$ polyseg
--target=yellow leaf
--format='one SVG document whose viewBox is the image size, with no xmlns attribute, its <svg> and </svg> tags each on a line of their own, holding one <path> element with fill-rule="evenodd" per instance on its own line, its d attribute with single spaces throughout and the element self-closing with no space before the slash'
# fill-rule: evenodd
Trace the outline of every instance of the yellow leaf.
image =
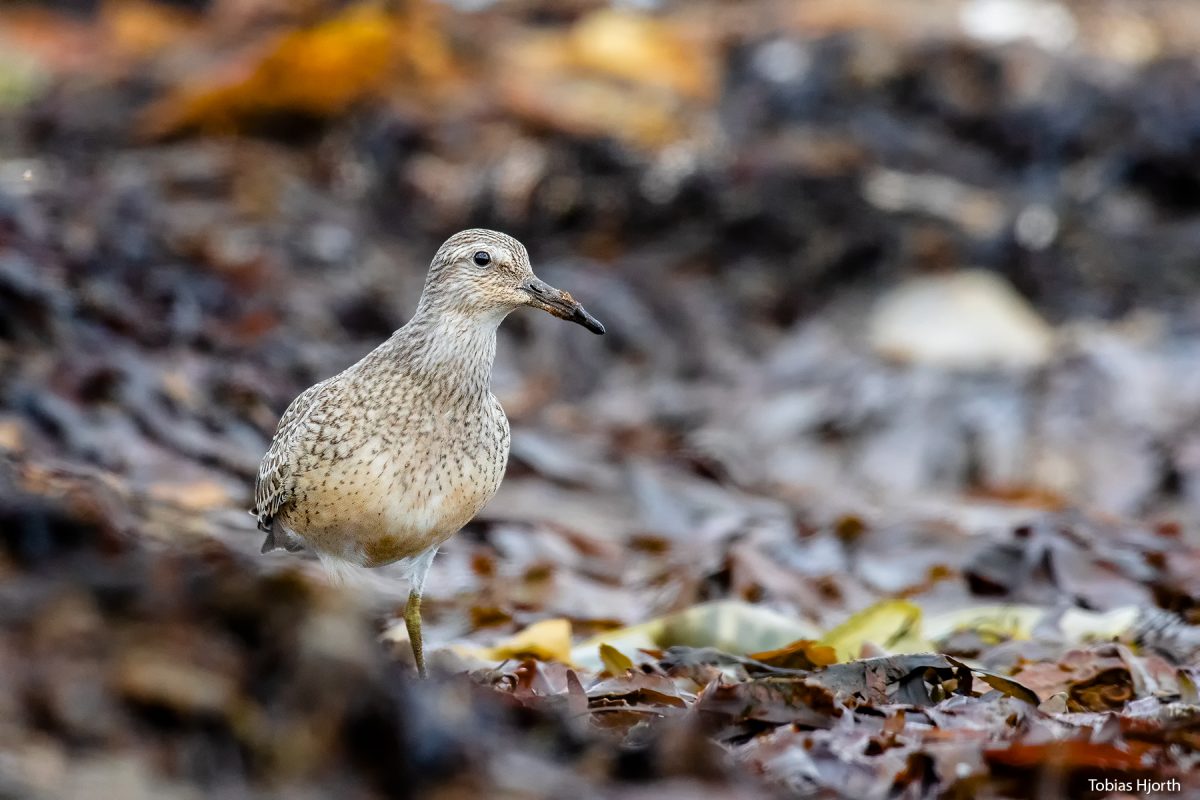
<svg viewBox="0 0 1200 800">
<path fill-rule="evenodd" d="M 860 657 L 864 645 L 871 643 L 882 647 L 891 653 L 904 652 L 916 652 L 933 649 L 920 638 L 921 609 L 913 603 L 903 600 L 887 600 L 878 603 L 856 614 L 826 633 L 819 643 L 832 647 L 836 652 L 839 661 L 853 660 Z"/>
<path fill-rule="evenodd" d="M 716 80 L 712 57 L 700 43 L 687 41 L 678 34 L 677 26 L 634 11 L 604 8 L 587 15 L 573 27 L 569 36 L 569 47 L 573 62 L 584 69 L 634 83 L 661 88 L 692 99 L 708 99 L 715 93 Z"/>
<path fill-rule="evenodd" d="M 620 676 L 632 668 L 633 664 L 630 658 L 626 656 L 614 647 L 606 643 L 599 644 L 599 654 L 606 671 L 615 676 Z"/>
<path fill-rule="evenodd" d="M 978 606 L 941 613 L 924 620 L 923 627 L 926 636 L 930 639 L 940 641 L 960 631 L 972 631 L 985 641 L 993 643 L 1009 640 L 1028 640 L 1036 626 L 1046 615 L 1045 609 L 1032 606 L 1011 604 L 1001 605 Z"/>
<path fill-rule="evenodd" d="M 1085 643 L 1091 641 L 1106 641 L 1122 637 L 1130 632 L 1141 615 L 1140 609 L 1134 606 L 1123 606 L 1103 612 L 1096 612 L 1073 608 L 1067 609 L 1059 619 L 1058 626 L 1068 643 Z"/>
<path fill-rule="evenodd" d="M 573 661 L 581 667 L 600 671 L 604 665 L 596 656 L 600 644 L 608 644 L 625 652 L 641 649 L 663 649 L 678 645 L 690 647 L 713 647 L 735 655 L 740 655 L 777 648 L 801 639 L 814 639 L 820 636 L 820 630 L 810 623 L 758 606 L 735 600 L 721 600 L 698 605 L 685 610 L 625 628 L 604 632 L 581 643 L 573 650 Z"/>
<path fill-rule="evenodd" d="M 492 660 L 501 661 L 509 659 L 530 657 L 545 661 L 556 661 L 570 664 L 571 636 L 571 623 L 565 619 L 557 618 L 537 622 L 504 641 L 487 650 L 485 657 Z"/>
</svg>

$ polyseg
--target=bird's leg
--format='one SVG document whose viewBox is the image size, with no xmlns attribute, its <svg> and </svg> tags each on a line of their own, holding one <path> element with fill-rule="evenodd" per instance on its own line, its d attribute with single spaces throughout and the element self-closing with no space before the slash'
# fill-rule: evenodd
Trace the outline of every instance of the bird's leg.
<svg viewBox="0 0 1200 800">
<path fill-rule="evenodd" d="M 404 617 L 419 677 L 426 678 L 426 671 L 424 661 L 421 619 L 421 600 L 426 579 L 437 550 L 436 546 L 414 558 L 409 568 L 411 589 L 404 613 Z"/>
<path fill-rule="evenodd" d="M 414 588 L 410 592 L 404 613 L 404 618 L 409 636 L 413 654 L 419 677 L 423 679 L 427 676 L 424 663 L 420 608 L 421 602 L 421 594 Z"/>
</svg>

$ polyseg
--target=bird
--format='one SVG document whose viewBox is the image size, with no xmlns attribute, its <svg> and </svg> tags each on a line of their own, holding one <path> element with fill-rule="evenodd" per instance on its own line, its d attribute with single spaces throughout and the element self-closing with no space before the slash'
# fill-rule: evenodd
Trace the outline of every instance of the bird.
<svg viewBox="0 0 1200 800">
<path fill-rule="evenodd" d="M 359 361 L 302 392 L 284 411 L 256 476 L 252 514 L 266 535 L 261 552 L 310 550 L 316 554 L 334 580 L 342 580 L 357 567 L 372 568 L 399 562 L 411 587 L 403 615 L 419 677 L 426 677 L 420 610 L 428 573 L 439 547 L 474 517 L 499 489 L 510 450 L 510 423 L 490 386 L 499 325 L 512 312 L 527 305 L 580 325 L 598 335 L 606 328 L 568 293 L 548 285 L 534 274 L 526 247 L 510 235 L 486 229 L 468 229 L 450 236 L 434 254 L 415 312 L 405 324 Z"/>
</svg>

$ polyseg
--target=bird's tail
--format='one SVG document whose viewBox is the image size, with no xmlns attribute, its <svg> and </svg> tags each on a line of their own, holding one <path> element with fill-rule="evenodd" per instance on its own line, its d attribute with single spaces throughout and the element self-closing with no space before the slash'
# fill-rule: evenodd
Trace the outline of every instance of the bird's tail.
<svg viewBox="0 0 1200 800">
<path fill-rule="evenodd" d="M 336 586 L 362 587 L 365 570 L 341 558 L 317 551 L 318 556 L 331 583 Z"/>
<path fill-rule="evenodd" d="M 264 541 L 260 550 L 261 555 L 272 551 L 280 548 L 276 541 L 274 529 L 270 529 L 267 533 Z"/>
<path fill-rule="evenodd" d="M 267 532 L 260 553 L 265 554 L 274 550 L 283 549 L 290 553 L 298 552 L 305 549 L 303 541 L 297 536 L 286 530 L 280 531 L 273 521 L 269 526 L 259 528 Z"/>
</svg>

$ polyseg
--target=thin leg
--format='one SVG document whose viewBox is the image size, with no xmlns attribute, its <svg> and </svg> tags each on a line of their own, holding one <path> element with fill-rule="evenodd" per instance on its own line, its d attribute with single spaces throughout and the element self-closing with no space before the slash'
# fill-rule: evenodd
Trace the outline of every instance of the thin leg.
<svg viewBox="0 0 1200 800">
<path fill-rule="evenodd" d="M 427 677 L 423 655 L 423 645 L 420 614 L 421 596 L 414 587 L 409 595 L 404 613 L 404 617 L 419 677 L 423 679 Z"/>
<path fill-rule="evenodd" d="M 409 566 L 409 575 L 411 589 L 404 613 L 404 618 L 419 676 L 423 679 L 427 675 L 424 662 L 420 607 L 425 582 L 438 548 L 434 547 L 416 557 Z"/>
</svg>

